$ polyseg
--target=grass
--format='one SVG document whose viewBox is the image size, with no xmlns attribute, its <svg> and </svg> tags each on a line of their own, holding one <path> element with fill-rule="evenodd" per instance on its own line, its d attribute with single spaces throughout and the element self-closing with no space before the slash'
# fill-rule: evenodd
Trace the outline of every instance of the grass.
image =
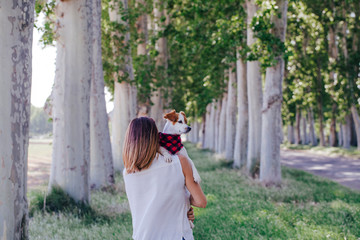
<svg viewBox="0 0 360 240">
<path fill-rule="evenodd" d="M 227 240 L 246 239 L 360 239 L 360 192 L 353 191 L 336 183 L 310 174 L 303 171 L 286 168 L 282 168 L 283 180 L 282 188 L 265 188 L 255 181 L 251 180 L 239 171 L 229 168 L 231 164 L 215 158 L 211 151 L 197 149 L 194 145 L 186 144 L 187 149 L 202 177 L 202 187 L 208 199 L 208 206 L 204 209 L 195 209 L 196 216 L 194 233 L 195 239 Z M 117 239 L 122 240 L 131 239 L 132 230 L 131 223 L 131 217 L 121 176 L 117 175 L 117 183 L 115 188 L 110 191 L 92 191 L 91 210 L 81 211 L 86 214 L 79 214 L 79 210 L 66 210 L 51 212 L 43 211 L 42 203 L 33 211 L 33 215 L 30 221 L 30 239 Z M 36 202 L 40 202 L 44 192 L 38 190 L 29 192 L 29 198 L 32 202 L 30 209 L 34 207 Z M 68 208 L 78 208 L 70 204 Z"/>
<path fill-rule="evenodd" d="M 348 149 L 347 149 L 340 147 L 332 147 L 326 146 L 324 147 L 320 146 L 302 145 L 298 145 L 286 143 L 283 143 L 285 144 L 281 144 L 282 148 L 296 150 L 308 150 L 311 152 L 317 153 L 329 156 L 342 156 L 354 158 L 360 158 L 360 152 L 357 148 L 352 146 Z"/>
</svg>

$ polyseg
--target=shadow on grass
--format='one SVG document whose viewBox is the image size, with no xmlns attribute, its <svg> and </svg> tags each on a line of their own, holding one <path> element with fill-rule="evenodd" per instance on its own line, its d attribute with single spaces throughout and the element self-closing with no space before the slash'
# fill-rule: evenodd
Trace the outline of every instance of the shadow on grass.
<svg viewBox="0 0 360 240">
<path fill-rule="evenodd" d="M 66 193 L 59 187 L 53 187 L 51 191 L 48 195 L 45 195 L 40 192 L 35 193 L 32 200 L 30 204 L 29 215 L 32 218 L 36 212 L 61 214 L 59 213 L 69 214 L 82 220 L 84 225 L 89 225 L 94 223 L 109 223 L 113 218 L 99 212 L 95 210 L 89 205 L 85 203 L 81 202 L 77 202 Z"/>
</svg>

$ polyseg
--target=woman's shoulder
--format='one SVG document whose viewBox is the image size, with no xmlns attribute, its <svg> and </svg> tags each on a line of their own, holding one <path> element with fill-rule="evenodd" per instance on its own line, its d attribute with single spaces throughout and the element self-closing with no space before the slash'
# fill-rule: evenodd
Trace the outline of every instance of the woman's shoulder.
<svg viewBox="0 0 360 240">
<path fill-rule="evenodd" d="M 139 175 L 148 173 L 152 171 L 153 170 L 164 167 L 169 167 L 173 165 L 174 164 L 179 164 L 180 162 L 179 157 L 176 155 L 172 155 L 172 160 L 170 163 L 165 160 L 164 156 L 159 153 L 155 156 L 155 157 L 151 164 L 149 168 L 138 172 L 128 174 L 127 172 L 126 174 L 126 169 L 124 169 L 123 174 L 123 176 L 128 175 Z"/>
</svg>

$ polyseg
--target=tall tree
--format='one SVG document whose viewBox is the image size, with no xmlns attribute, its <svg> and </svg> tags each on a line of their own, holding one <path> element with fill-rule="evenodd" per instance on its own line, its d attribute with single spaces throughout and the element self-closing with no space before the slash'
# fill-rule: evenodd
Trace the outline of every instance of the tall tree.
<svg viewBox="0 0 360 240">
<path fill-rule="evenodd" d="M 249 126 L 248 145 L 247 166 L 247 170 L 248 174 L 254 177 L 256 173 L 258 173 L 260 161 L 261 149 L 261 138 L 262 116 L 261 112 L 262 106 L 262 83 L 261 76 L 260 65 L 259 61 L 250 59 L 247 63 L 247 85 L 249 110 Z M 247 32 L 247 44 L 250 48 L 254 43 L 255 45 L 257 39 L 254 35 L 253 30 L 251 26 L 252 20 L 258 8 L 254 0 L 246 0 L 247 12 L 247 21 L 248 25 Z"/>
<path fill-rule="evenodd" d="M 27 165 L 29 133 L 30 107 L 31 80 L 32 68 L 32 40 L 34 17 L 34 10 L 35 0 L 31 1 L 1 1 L 0 6 L 0 23 L 1 21 L 0 34 L 1 43 L 0 52 L 0 82 L 1 86 L 0 95 L 0 109 L 1 113 L 0 124 L 0 177 L 1 181 L 0 188 L 0 239 L 28 239 L 28 217 L 27 188 Z"/>
<path fill-rule="evenodd" d="M 234 151 L 234 168 L 241 168 L 246 165 L 247 157 L 248 132 L 248 124 L 249 126 L 248 117 L 248 103 L 247 84 L 247 80 L 246 78 L 247 74 L 246 69 L 246 64 L 240 56 L 239 52 L 237 51 L 236 71 L 237 75 L 237 102 L 238 112 L 237 121 L 235 142 Z"/>
<path fill-rule="evenodd" d="M 232 160 L 234 156 L 234 147 L 236 128 L 236 112 L 237 106 L 236 97 L 236 81 L 237 83 L 236 74 L 236 67 L 235 63 L 231 63 L 229 70 L 229 75 L 228 88 L 227 92 L 228 94 L 226 112 L 226 125 L 225 152 L 225 158 L 228 160 Z"/>
<path fill-rule="evenodd" d="M 136 117 L 136 90 L 132 84 L 134 80 L 134 74 L 131 54 L 130 41 L 130 32 L 128 14 L 128 0 L 116 1 L 115 0 L 110 2 L 109 13 L 109 17 L 113 27 L 111 30 L 111 42 L 114 64 L 114 68 L 112 72 L 114 88 L 114 107 L 112 119 L 112 151 L 114 162 L 114 166 L 115 170 L 120 171 L 123 169 L 122 148 L 127 127 L 131 120 Z"/>
<path fill-rule="evenodd" d="M 150 108 L 150 115 L 155 121 L 160 131 L 164 128 L 165 122 L 163 118 L 164 108 L 163 83 L 167 75 L 168 58 L 167 41 L 166 37 L 164 35 L 164 30 L 168 22 L 165 10 L 164 1 L 160 0 L 154 0 L 154 9 L 155 31 L 155 35 L 157 35 L 156 45 L 156 49 L 158 53 L 156 57 L 156 74 L 153 85 L 154 89 L 151 95 L 151 99 L 152 105 Z"/>
<path fill-rule="evenodd" d="M 90 107 L 90 182 L 91 188 L 98 188 L 110 185 L 114 183 L 114 172 L 110 138 L 108 122 L 108 114 L 107 116 L 104 88 L 104 79 L 102 59 L 101 42 L 101 0 L 92 0 L 93 17 L 92 26 L 92 44 L 93 48 L 92 53 L 92 69 Z"/>
<path fill-rule="evenodd" d="M 283 54 L 279 54 L 277 53 L 275 58 L 277 63 L 273 66 L 267 68 L 266 71 L 265 88 L 264 101 L 262 111 L 262 131 L 261 152 L 260 175 L 260 181 L 267 185 L 277 184 L 281 183 L 280 145 L 281 138 L 280 134 L 282 130 L 281 108 L 282 98 L 282 85 L 284 74 L 284 63 Z M 274 25 L 273 32 L 274 36 L 284 43 L 286 30 L 287 16 L 287 10 L 288 4 L 287 0 L 277 0 L 276 5 L 278 8 L 278 13 L 273 15 L 271 19 Z M 277 46 L 282 46 L 278 44 L 274 46 L 275 51 Z"/>
<path fill-rule="evenodd" d="M 56 13 L 58 25 L 57 32 L 58 36 L 57 43 L 56 71 L 53 92 L 53 153 L 49 187 L 59 186 L 73 198 L 77 201 L 90 202 L 89 166 L 90 152 L 90 93 L 93 58 L 92 34 L 93 8 L 92 1 L 88 0 L 70 1 L 62 1 L 58 0 Z"/>
</svg>

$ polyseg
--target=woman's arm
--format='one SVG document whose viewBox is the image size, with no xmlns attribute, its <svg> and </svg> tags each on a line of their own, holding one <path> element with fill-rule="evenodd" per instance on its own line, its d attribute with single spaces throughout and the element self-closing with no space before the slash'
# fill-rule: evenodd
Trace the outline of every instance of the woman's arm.
<svg viewBox="0 0 360 240">
<path fill-rule="evenodd" d="M 182 155 L 178 155 L 182 166 L 182 170 L 185 177 L 185 184 L 191 195 L 190 200 L 190 204 L 196 207 L 205 208 L 207 203 L 206 197 L 205 196 L 201 188 L 200 184 L 196 183 L 193 178 L 193 173 L 191 165 L 186 157 Z"/>
</svg>

